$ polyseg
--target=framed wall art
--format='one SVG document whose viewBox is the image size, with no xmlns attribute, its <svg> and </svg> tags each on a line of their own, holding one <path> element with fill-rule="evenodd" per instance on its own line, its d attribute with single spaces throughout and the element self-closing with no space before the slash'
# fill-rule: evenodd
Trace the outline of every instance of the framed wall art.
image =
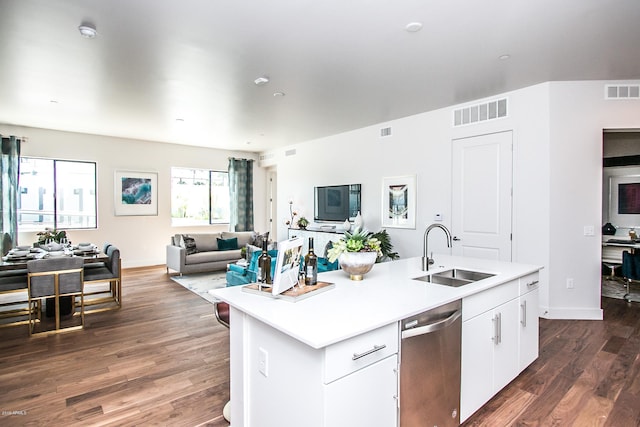
<svg viewBox="0 0 640 427">
<path fill-rule="evenodd" d="M 158 182 L 157 173 L 151 172 L 115 171 L 114 194 L 115 216 L 158 216 Z"/>
<path fill-rule="evenodd" d="M 382 227 L 415 229 L 416 215 L 416 175 L 407 175 L 403 176 L 383 178 L 382 193 Z"/>
</svg>

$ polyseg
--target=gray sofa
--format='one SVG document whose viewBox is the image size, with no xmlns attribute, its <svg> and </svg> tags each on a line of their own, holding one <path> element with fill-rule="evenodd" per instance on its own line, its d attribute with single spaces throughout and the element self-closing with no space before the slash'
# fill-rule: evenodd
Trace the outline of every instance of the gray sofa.
<svg viewBox="0 0 640 427">
<path fill-rule="evenodd" d="M 166 257 L 167 275 L 171 269 L 181 274 L 187 274 L 222 270 L 226 270 L 227 264 L 237 261 L 242 258 L 241 253 L 241 248 L 247 245 L 255 245 L 260 238 L 266 237 L 252 231 L 242 232 L 200 233 L 178 234 L 171 237 L 171 244 L 166 246 Z M 228 242 L 233 238 L 237 239 L 237 249 L 231 249 L 219 250 L 219 243 L 229 247 Z M 191 247 L 195 242 L 195 248 Z"/>
</svg>

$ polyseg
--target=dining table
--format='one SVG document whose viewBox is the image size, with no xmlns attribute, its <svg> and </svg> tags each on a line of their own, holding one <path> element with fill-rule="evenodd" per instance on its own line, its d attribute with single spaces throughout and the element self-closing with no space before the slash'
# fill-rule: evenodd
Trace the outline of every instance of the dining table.
<svg viewBox="0 0 640 427">
<path fill-rule="evenodd" d="M 50 252 L 40 247 L 34 247 L 27 250 L 29 253 L 23 256 L 12 256 L 11 250 L 7 255 L 2 257 L 0 261 L 0 271 L 23 270 L 27 269 L 27 262 L 31 260 L 51 258 Z M 95 245 L 92 245 L 86 249 L 75 246 L 71 246 L 64 249 L 64 253 L 59 256 L 67 256 L 82 257 L 85 264 L 104 262 L 108 261 L 108 256 L 104 253 Z"/>
<path fill-rule="evenodd" d="M 20 247 L 12 249 L 9 253 L 0 259 L 0 273 L 5 272 L 4 274 L 12 274 L 11 271 L 15 271 L 19 274 L 26 274 L 19 270 L 27 270 L 27 262 L 32 260 L 45 259 L 55 256 L 82 257 L 86 266 L 93 263 L 108 262 L 108 256 L 95 245 L 91 244 L 81 246 L 77 246 L 69 245 L 58 251 L 49 251 L 40 246 L 28 247 Z M 60 297 L 60 310 L 62 315 L 69 314 L 72 310 L 71 297 Z M 49 298 L 46 301 L 45 313 L 47 317 L 53 317 L 54 313 L 53 300 Z"/>
</svg>

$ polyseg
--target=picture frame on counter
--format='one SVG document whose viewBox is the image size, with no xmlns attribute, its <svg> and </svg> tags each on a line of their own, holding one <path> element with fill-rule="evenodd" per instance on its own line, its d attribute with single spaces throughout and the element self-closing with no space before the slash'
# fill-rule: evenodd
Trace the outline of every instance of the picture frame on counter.
<svg viewBox="0 0 640 427">
<path fill-rule="evenodd" d="M 154 172 L 116 171 L 114 182 L 114 203 L 116 216 L 158 216 L 158 175 Z"/>
<path fill-rule="evenodd" d="M 416 225 L 416 199 L 417 195 L 416 186 L 416 174 L 393 177 L 384 177 L 382 183 L 382 228 L 400 228 L 415 229 Z"/>
</svg>

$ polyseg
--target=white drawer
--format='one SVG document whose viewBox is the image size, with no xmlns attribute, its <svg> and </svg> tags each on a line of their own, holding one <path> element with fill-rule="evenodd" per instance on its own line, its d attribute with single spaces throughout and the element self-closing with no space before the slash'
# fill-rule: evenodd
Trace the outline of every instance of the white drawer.
<svg viewBox="0 0 640 427">
<path fill-rule="evenodd" d="M 506 283 L 476 294 L 463 298 L 462 307 L 462 320 L 465 321 L 494 308 L 519 296 L 518 280 L 514 280 Z"/>
<path fill-rule="evenodd" d="M 539 286 L 539 274 L 540 273 L 537 272 L 524 276 L 520 278 L 520 295 L 523 295 L 528 292 L 538 288 Z"/>
<path fill-rule="evenodd" d="M 358 336 L 337 343 L 330 346 L 325 349 L 324 360 L 324 383 L 328 384 L 338 379 L 398 352 L 398 326 L 396 322 L 388 325 Z"/>
</svg>

